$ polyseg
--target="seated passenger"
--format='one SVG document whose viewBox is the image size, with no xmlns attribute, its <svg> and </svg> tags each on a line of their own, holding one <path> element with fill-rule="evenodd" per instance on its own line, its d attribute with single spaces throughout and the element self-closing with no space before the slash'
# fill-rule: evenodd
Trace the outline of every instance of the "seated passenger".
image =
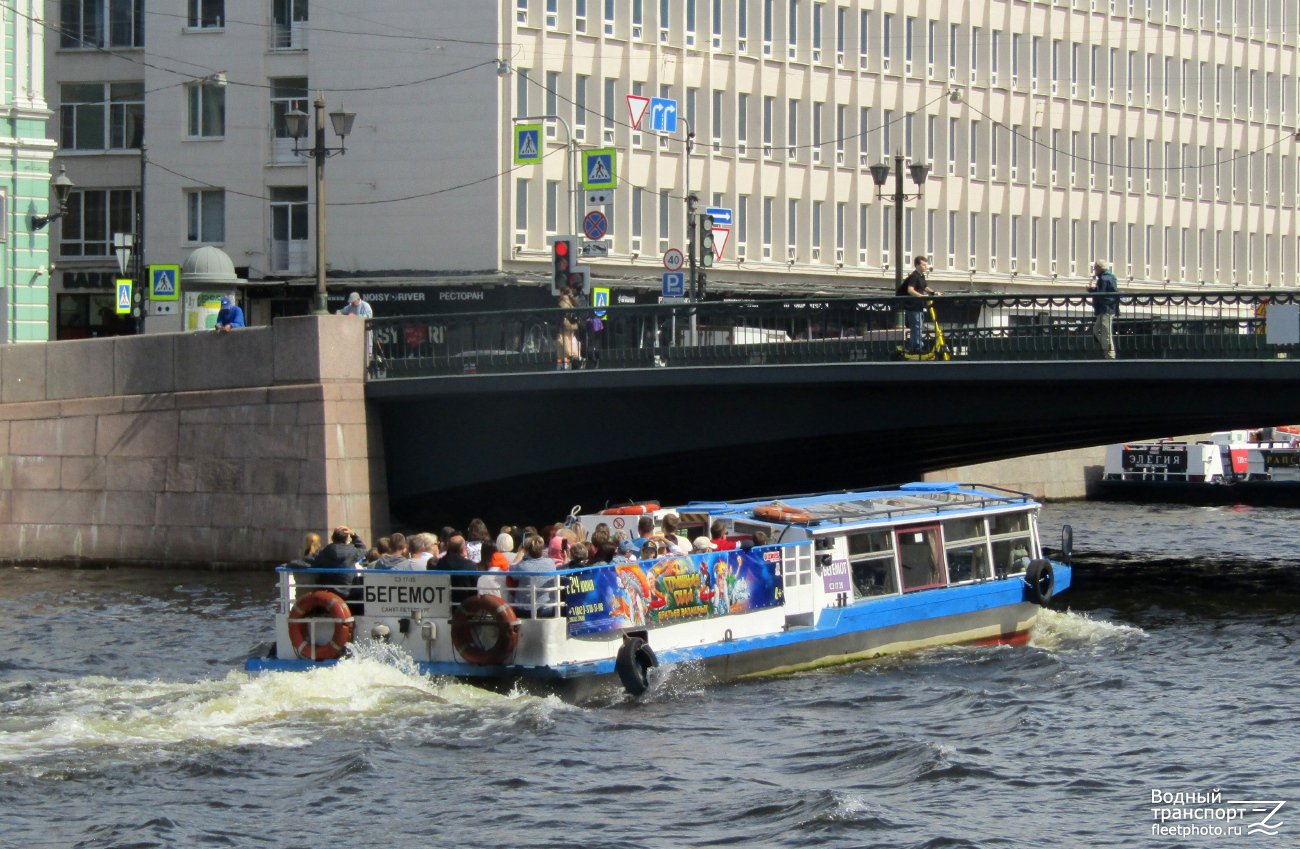
<svg viewBox="0 0 1300 849">
<path fill-rule="evenodd" d="M 673 554 L 685 554 L 689 552 L 691 547 L 689 543 L 676 533 L 681 522 L 675 513 L 668 513 L 662 517 L 662 534 Z"/>
<path fill-rule="evenodd" d="M 725 523 L 722 520 L 718 519 L 713 521 L 710 527 L 711 540 L 715 545 L 715 549 L 720 551 L 733 550 L 737 547 L 735 542 L 727 539 Z"/>
<path fill-rule="evenodd" d="M 505 555 L 499 552 L 494 543 L 486 542 L 482 544 L 480 565 L 485 567 L 485 573 L 477 579 L 478 594 L 495 596 L 504 600 L 506 596 L 507 584 L 507 579 L 504 573 L 509 571 L 509 563 Z"/>
<path fill-rule="evenodd" d="M 655 540 L 644 540 L 640 552 L 640 560 L 654 560 L 659 558 L 659 547 Z"/>
<path fill-rule="evenodd" d="M 435 568 L 440 571 L 463 572 L 480 572 L 478 566 L 464 556 L 466 540 L 458 534 L 451 537 L 447 545 L 447 553 L 437 561 Z M 450 578 L 450 583 L 453 588 L 467 588 L 473 591 L 477 586 L 477 576 L 470 574 L 453 574 Z M 458 604 L 476 593 L 453 589 L 451 593 L 451 604 Z"/>
<path fill-rule="evenodd" d="M 475 518 L 469 524 L 467 531 L 467 539 L 465 557 L 477 564 L 481 562 L 480 548 L 483 543 L 492 541 L 486 525 L 481 519 Z"/>
<path fill-rule="evenodd" d="M 536 616 L 549 618 L 555 616 L 559 599 L 559 578 L 554 575 L 530 575 L 526 573 L 551 572 L 557 569 L 556 561 L 545 555 L 546 544 L 540 536 L 533 535 L 524 540 L 521 552 L 525 557 L 511 568 L 511 572 L 516 581 L 516 588 L 511 593 L 511 601 L 515 606 L 516 613 L 523 618 L 533 617 L 532 607 L 536 606 Z"/>
<path fill-rule="evenodd" d="M 495 546 L 499 555 L 508 561 L 514 550 L 514 538 L 507 532 L 502 532 L 497 537 L 495 541 Z"/>
<path fill-rule="evenodd" d="M 617 544 L 617 555 L 616 562 L 635 562 L 639 559 L 640 549 L 636 543 L 628 539 L 624 539 Z"/>
<path fill-rule="evenodd" d="M 361 538 L 344 525 L 334 529 L 331 535 L 331 543 L 320 549 L 308 562 L 313 569 L 336 569 L 340 571 L 309 576 L 309 582 L 340 587 L 349 587 L 353 584 L 359 564 L 366 555 L 367 549 Z"/>
<path fill-rule="evenodd" d="M 567 562 L 570 548 L 570 543 L 566 538 L 556 533 L 551 539 L 547 546 L 546 554 L 554 563 L 559 564 Z"/>
<path fill-rule="evenodd" d="M 596 553 L 591 561 L 591 565 L 608 564 L 614 563 L 618 553 L 618 547 L 612 542 L 604 542 L 597 548 Z"/>
<path fill-rule="evenodd" d="M 569 560 L 564 567 L 566 569 L 574 569 L 586 567 L 589 556 L 589 548 L 587 543 L 579 542 L 572 545 L 569 550 Z"/>
<path fill-rule="evenodd" d="M 400 533 L 394 533 L 389 539 L 388 553 L 382 555 L 370 568 L 384 570 L 403 569 L 408 568 L 406 564 L 408 560 L 407 551 L 407 542 L 405 536 Z"/>
<path fill-rule="evenodd" d="M 410 557 L 402 568 L 409 570 L 427 570 L 429 561 L 433 558 L 433 551 L 437 546 L 437 538 L 431 533 L 421 533 L 413 536 L 408 540 L 408 548 Z"/>
<path fill-rule="evenodd" d="M 310 562 L 312 558 L 321 548 L 321 544 L 320 535 L 313 533 L 308 533 L 304 536 L 300 556 L 298 559 L 292 561 L 287 564 L 290 568 L 310 568 Z"/>
<path fill-rule="evenodd" d="M 693 542 L 692 554 L 698 554 L 709 553 L 718 549 L 718 545 L 705 536 L 699 536 Z"/>
</svg>

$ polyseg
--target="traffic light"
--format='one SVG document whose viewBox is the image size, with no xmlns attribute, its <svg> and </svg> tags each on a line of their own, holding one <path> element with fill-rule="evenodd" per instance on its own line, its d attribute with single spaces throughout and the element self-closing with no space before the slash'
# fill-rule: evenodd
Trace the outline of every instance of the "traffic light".
<svg viewBox="0 0 1300 849">
<path fill-rule="evenodd" d="M 696 289 L 695 300 L 700 301 L 704 299 L 706 293 L 707 279 L 705 274 L 702 271 L 697 273 L 696 278 Z"/>
<path fill-rule="evenodd" d="M 714 216 L 706 214 L 698 216 L 699 226 L 699 259 L 701 266 L 708 268 L 713 265 L 715 257 L 714 232 Z"/>
<path fill-rule="evenodd" d="M 552 293 L 558 296 L 562 287 L 570 285 L 570 277 L 577 260 L 577 240 L 572 237 L 554 237 L 552 244 Z"/>
</svg>

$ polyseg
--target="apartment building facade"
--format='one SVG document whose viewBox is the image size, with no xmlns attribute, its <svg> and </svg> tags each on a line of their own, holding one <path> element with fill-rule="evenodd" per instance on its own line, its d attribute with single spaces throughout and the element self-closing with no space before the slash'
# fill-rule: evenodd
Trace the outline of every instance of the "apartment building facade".
<svg viewBox="0 0 1300 849">
<path fill-rule="evenodd" d="M 419 285 L 456 275 L 475 283 L 543 279 L 549 255 L 547 236 L 575 232 L 586 198 L 575 192 L 569 146 L 619 148 L 619 184 L 609 211 L 612 256 L 592 263 L 598 277 L 648 284 L 656 280 L 664 249 L 685 247 L 687 168 L 682 131 L 671 137 L 632 127 L 626 96 L 671 97 L 695 134 L 689 189 L 703 205 L 732 208 L 734 223 L 712 280 L 828 291 L 887 286 L 894 263 L 924 252 L 949 287 L 1080 286 L 1094 257 L 1107 257 L 1131 286 L 1295 286 L 1300 278 L 1300 234 L 1295 215 L 1300 179 L 1295 137 L 1300 97 L 1300 7 L 1277 0 L 1070 0 L 952 4 L 931 0 L 499 0 L 494 4 L 392 2 L 362 11 L 336 0 L 200 0 L 85 0 L 48 6 L 67 18 L 48 47 L 52 97 L 59 109 L 59 158 L 76 184 L 80 213 L 58 235 L 59 292 L 104 292 L 102 273 L 112 273 L 111 238 L 138 209 L 143 142 L 146 256 L 149 263 L 178 262 L 198 245 L 219 245 L 258 291 L 287 293 L 313 270 L 312 173 L 284 133 L 284 112 L 308 108 L 316 92 L 358 114 L 346 156 L 329 159 L 327 267 L 332 275 L 365 284 Z M 904 208 L 904 257 L 892 256 L 894 216 L 867 169 L 895 153 L 934 165 L 923 197 Z M 509 138 L 512 121 L 547 114 L 542 164 L 514 166 Z"/>
<path fill-rule="evenodd" d="M 41 341 L 48 337 L 49 301 L 49 265 L 47 231 L 36 226 L 49 212 L 50 164 L 54 146 L 47 139 L 46 123 L 50 113 L 45 102 L 43 5 L 37 0 L 17 0 L 0 9 L 0 24 L 4 33 L 3 92 L 0 96 L 6 114 L 0 141 L 0 246 L 0 339 L 0 343 Z"/>
</svg>

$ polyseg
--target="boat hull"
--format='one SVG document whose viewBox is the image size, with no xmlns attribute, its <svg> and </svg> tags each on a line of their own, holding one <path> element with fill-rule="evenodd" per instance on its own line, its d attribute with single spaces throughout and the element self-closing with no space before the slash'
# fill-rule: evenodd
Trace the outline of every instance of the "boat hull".
<svg viewBox="0 0 1300 849">
<path fill-rule="evenodd" d="M 1121 501 L 1144 503 L 1172 503 L 1211 506 L 1238 505 L 1296 507 L 1300 505 L 1300 481 L 1240 481 L 1233 483 L 1217 483 L 1174 481 L 1122 481 L 1100 480 L 1095 483 L 1091 497 L 1096 500 Z"/>
<path fill-rule="evenodd" d="M 719 683 L 816 669 L 940 645 L 1015 643 L 1025 642 L 1041 608 L 1029 599 L 1024 580 L 1014 578 L 967 586 L 892 596 L 822 611 L 817 624 L 753 638 L 659 651 L 660 665 L 681 667 L 671 673 L 704 683 Z M 622 691 L 612 660 L 550 667 L 499 667 L 441 663 L 419 663 L 421 673 L 454 676 L 493 690 L 553 693 L 568 701 L 581 702 Z M 303 660 L 258 658 L 247 661 L 248 671 L 303 670 L 322 665 Z M 1066 590 L 1072 578 L 1069 566 L 1056 565 L 1056 590 Z M 650 632 L 650 646 L 655 646 L 655 631 Z"/>
</svg>

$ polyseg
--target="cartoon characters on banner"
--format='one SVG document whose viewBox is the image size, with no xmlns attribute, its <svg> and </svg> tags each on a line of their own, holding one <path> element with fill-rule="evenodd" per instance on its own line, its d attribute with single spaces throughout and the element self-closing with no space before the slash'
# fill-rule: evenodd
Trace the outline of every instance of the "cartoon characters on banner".
<svg viewBox="0 0 1300 849">
<path fill-rule="evenodd" d="M 779 549 L 763 551 L 731 551 L 689 556 L 673 556 L 661 560 L 614 564 L 571 576 L 566 597 L 570 636 L 594 634 L 631 628 L 651 627 L 706 617 L 738 614 L 783 605 Z"/>
</svg>

